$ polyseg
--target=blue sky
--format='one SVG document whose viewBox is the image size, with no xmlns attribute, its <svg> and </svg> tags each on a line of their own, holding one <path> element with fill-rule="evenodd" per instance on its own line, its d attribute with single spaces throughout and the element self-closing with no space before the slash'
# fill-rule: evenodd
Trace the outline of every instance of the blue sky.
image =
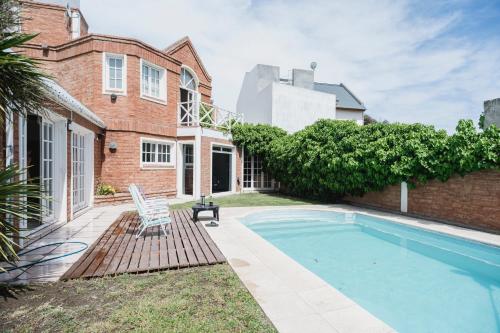
<svg viewBox="0 0 500 333">
<path fill-rule="evenodd" d="M 213 92 L 215 103 L 225 108 L 234 110 L 244 73 L 258 63 L 279 65 L 285 75 L 291 68 L 308 68 L 311 61 L 317 61 L 316 80 L 321 82 L 344 83 L 364 101 L 371 116 L 393 122 L 421 122 L 452 131 L 460 118 L 478 119 L 484 100 L 500 97 L 500 0 L 414 1 L 365 0 L 353 1 L 301 1 L 247 0 L 175 1 L 145 0 L 141 1 L 121 0 L 81 0 L 81 7 L 92 32 L 135 37 L 161 49 L 184 35 L 189 35 L 213 78 Z"/>
</svg>

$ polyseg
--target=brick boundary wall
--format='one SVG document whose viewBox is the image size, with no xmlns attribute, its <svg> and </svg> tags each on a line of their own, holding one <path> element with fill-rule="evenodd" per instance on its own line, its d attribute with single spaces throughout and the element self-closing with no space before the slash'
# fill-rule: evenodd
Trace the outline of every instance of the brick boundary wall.
<svg viewBox="0 0 500 333">
<path fill-rule="evenodd" d="M 394 212 L 411 216 L 424 218 L 455 225 L 500 234 L 500 170 L 482 170 L 463 176 L 455 175 L 445 182 L 433 180 L 425 184 L 419 185 L 414 189 L 408 189 L 408 206 L 407 213 L 401 213 L 401 187 L 397 185 L 391 186 L 380 192 L 370 192 L 361 197 L 348 196 L 343 199 L 346 203 Z"/>
</svg>

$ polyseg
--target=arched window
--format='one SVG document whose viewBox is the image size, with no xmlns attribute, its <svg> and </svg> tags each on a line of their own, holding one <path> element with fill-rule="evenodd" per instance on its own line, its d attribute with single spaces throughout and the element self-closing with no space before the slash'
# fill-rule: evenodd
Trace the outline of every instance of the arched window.
<svg viewBox="0 0 500 333">
<path fill-rule="evenodd" d="M 180 87 L 186 89 L 193 90 L 197 90 L 197 83 L 195 78 L 191 72 L 187 69 L 185 68 L 181 68 L 180 83 Z"/>
</svg>

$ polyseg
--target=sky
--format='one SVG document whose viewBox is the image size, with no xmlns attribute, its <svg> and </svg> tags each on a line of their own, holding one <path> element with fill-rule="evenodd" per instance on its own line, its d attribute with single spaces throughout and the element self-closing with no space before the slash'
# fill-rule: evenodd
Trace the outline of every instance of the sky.
<svg viewBox="0 0 500 333">
<path fill-rule="evenodd" d="M 459 119 L 473 119 L 476 124 L 483 109 L 483 101 L 500 97 L 500 0 L 425 0 L 417 1 L 359 0 L 344 1 L 322 0 L 310 1 L 288 0 L 178 0 L 81 0 L 80 6 L 92 32 L 136 38 L 161 49 L 185 35 L 190 37 L 212 79 L 214 104 L 234 111 L 244 74 L 259 63 L 281 66 L 281 76 L 287 76 L 292 68 L 308 68 L 312 60 L 318 63 L 314 77 L 317 82 L 343 83 L 364 102 L 368 114 L 376 119 L 407 123 L 422 122 L 452 132 Z"/>
</svg>

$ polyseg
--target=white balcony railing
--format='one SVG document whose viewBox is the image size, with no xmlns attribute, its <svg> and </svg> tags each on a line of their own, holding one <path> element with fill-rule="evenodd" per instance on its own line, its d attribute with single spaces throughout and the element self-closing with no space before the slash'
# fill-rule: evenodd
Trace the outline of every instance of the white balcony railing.
<svg viewBox="0 0 500 333">
<path fill-rule="evenodd" d="M 220 130 L 230 130 L 235 123 L 243 123 L 243 114 L 223 109 L 217 106 L 211 105 L 203 102 L 199 103 L 188 101 L 190 102 L 181 102 L 178 104 L 179 126 L 198 126 Z"/>
</svg>

